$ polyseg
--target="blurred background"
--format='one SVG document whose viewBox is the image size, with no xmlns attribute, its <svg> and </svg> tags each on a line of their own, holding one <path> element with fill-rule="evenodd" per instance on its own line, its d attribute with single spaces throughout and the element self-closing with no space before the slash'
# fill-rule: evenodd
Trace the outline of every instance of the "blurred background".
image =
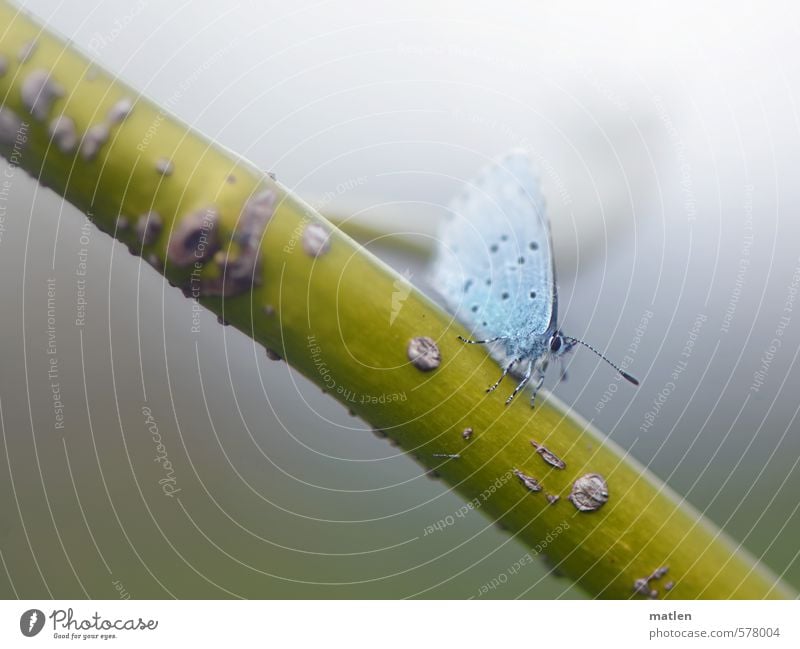
<svg viewBox="0 0 800 649">
<path fill-rule="evenodd" d="M 383 234 L 366 245 L 422 287 L 435 226 L 455 189 L 491 158 L 517 146 L 529 149 L 540 171 L 553 230 L 564 330 L 624 360 L 643 385 L 635 391 L 589 353 L 575 352 L 569 380 L 553 390 L 792 585 L 800 588 L 800 439 L 798 432 L 800 289 L 800 154 L 798 9 L 794 3 L 659 3 L 423 2 L 148 2 L 33 0 L 19 4 L 127 82 L 221 144 L 251 159 L 320 210 Z M 457 512 L 463 501 L 284 364 L 271 362 L 247 337 L 219 325 L 111 239 L 89 227 L 80 213 L 18 171 L 13 176 L 0 229 L 0 421 L 3 441 L 0 465 L 0 595 L 7 597 L 471 598 L 527 551 L 475 511 L 433 535 L 424 529 Z M 541 598 L 583 596 L 536 561 L 487 596 Z M 161 437 L 181 503 L 162 494 L 163 464 L 154 460 L 153 424 Z M 54 335 L 64 426 L 55 428 L 49 344 Z M 76 327 L 74 316 L 84 262 L 86 320 Z M 48 288 L 54 292 L 52 322 L 48 323 Z"/>
</svg>

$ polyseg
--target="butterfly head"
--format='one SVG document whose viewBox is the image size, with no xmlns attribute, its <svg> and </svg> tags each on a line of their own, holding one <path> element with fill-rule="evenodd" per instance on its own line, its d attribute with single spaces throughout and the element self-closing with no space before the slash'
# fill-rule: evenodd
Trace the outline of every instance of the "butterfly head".
<svg viewBox="0 0 800 649">
<path fill-rule="evenodd" d="M 550 354 L 555 357 L 562 356 L 569 352 L 575 345 L 577 341 L 574 339 L 566 337 L 559 331 L 555 331 L 550 338 L 548 343 Z"/>
</svg>

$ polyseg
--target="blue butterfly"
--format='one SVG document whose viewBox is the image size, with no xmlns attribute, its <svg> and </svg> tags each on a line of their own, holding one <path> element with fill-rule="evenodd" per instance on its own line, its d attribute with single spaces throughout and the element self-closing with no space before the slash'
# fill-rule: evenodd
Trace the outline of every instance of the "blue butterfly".
<svg viewBox="0 0 800 649">
<path fill-rule="evenodd" d="M 563 359 L 578 343 L 588 348 L 612 366 L 629 382 L 638 385 L 638 381 L 585 342 L 565 335 L 559 330 L 557 321 L 558 299 L 549 225 L 539 184 L 527 154 L 521 151 L 513 151 L 485 169 L 453 202 L 440 234 L 438 250 L 432 269 L 433 284 L 455 316 L 466 326 L 480 333 L 480 339 L 460 339 L 467 344 L 489 344 L 491 354 L 503 369 L 501 376 L 486 392 L 493 392 L 508 373 L 520 379 L 506 405 L 533 379 L 532 406 L 551 359 Z"/>
</svg>

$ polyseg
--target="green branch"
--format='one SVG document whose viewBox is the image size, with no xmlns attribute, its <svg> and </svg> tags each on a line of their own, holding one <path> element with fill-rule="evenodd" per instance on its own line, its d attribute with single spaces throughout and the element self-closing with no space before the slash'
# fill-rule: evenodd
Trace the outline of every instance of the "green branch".
<svg viewBox="0 0 800 649">
<path fill-rule="evenodd" d="M 503 398 L 483 392 L 496 379 L 497 367 L 478 346 L 463 346 L 455 336 L 469 334 L 421 293 L 280 185 L 241 158 L 218 148 L 5 3 L 0 1 L 0 148 L 5 157 L 85 212 L 97 227 L 121 240 L 186 293 L 277 354 L 456 488 L 471 504 L 502 524 L 528 548 L 536 548 L 593 595 L 607 597 L 649 596 L 687 598 L 756 598 L 792 596 L 790 591 L 614 445 L 550 395 L 534 410 L 521 398 L 505 408 Z M 422 337 L 434 340 L 441 360 L 437 367 L 425 345 L 415 363 L 409 361 L 410 341 Z M 585 476 L 598 473 L 607 484 L 607 503 L 602 480 Z M 578 480 L 579 493 L 569 497 Z"/>
</svg>

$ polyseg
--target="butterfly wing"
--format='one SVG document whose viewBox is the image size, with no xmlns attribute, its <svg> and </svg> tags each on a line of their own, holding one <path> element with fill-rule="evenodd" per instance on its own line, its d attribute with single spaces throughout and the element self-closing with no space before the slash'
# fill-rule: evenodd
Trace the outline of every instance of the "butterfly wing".
<svg viewBox="0 0 800 649">
<path fill-rule="evenodd" d="M 526 153 L 515 151 L 500 159 L 482 171 L 451 204 L 450 213 L 441 230 L 437 255 L 433 265 L 432 282 L 454 315 L 464 324 L 485 338 L 504 337 L 522 348 L 555 329 L 557 301 L 550 234 L 539 184 Z"/>
</svg>

